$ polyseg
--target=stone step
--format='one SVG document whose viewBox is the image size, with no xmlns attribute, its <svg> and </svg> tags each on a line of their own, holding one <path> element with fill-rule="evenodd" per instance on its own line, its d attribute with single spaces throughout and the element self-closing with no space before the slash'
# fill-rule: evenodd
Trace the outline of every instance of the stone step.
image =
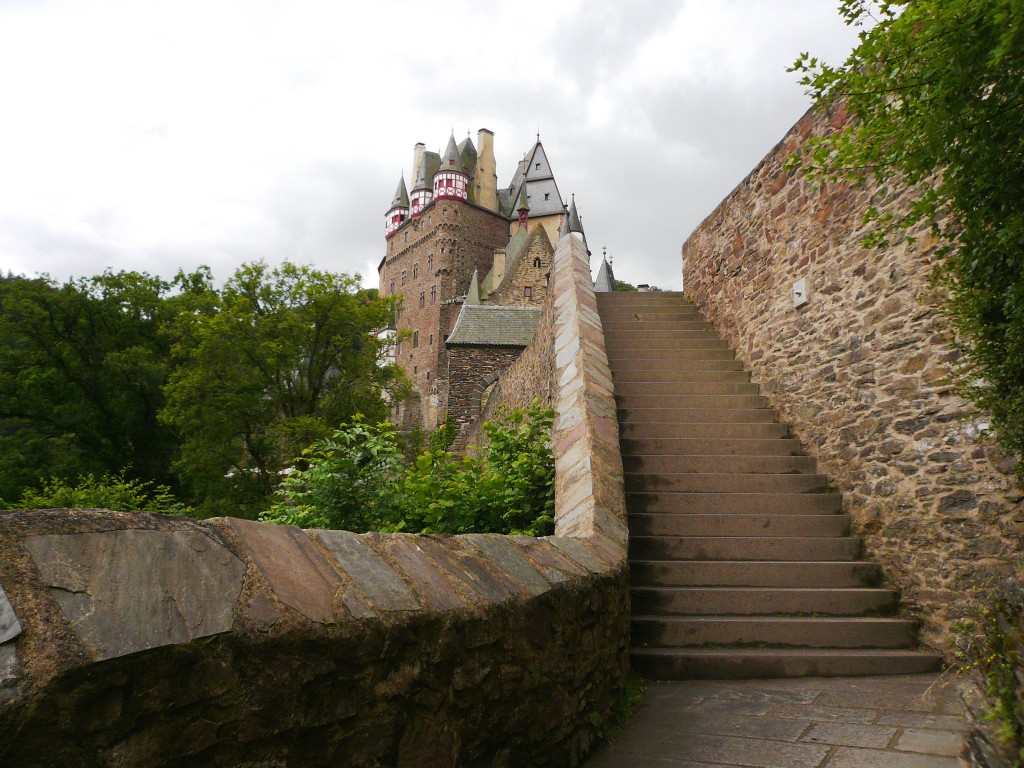
<svg viewBox="0 0 1024 768">
<path fill-rule="evenodd" d="M 626 491 L 626 509 L 631 513 L 657 512 L 662 513 L 737 514 L 766 514 L 787 515 L 826 514 L 840 512 L 842 507 L 842 496 L 837 493 L 808 494 L 804 493 L 692 493 Z"/>
<path fill-rule="evenodd" d="M 740 422 L 726 423 L 692 423 L 659 421 L 661 422 L 640 422 L 620 419 L 620 437 L 624 439 L 687 439 L 711 442 L 717 439 L 730 440 L 781 440 L 789 436 L 788 425 L 770 422 L 744 423 Z"/>
<path fill-rule="evenodd" d="M 724 560 L 755 561 L 849 561 L 858 559 L 861 552 L 861 542 L 859 538 L 847 536 L 839 537 L 734 536 L 704 536 L 631 535 L 628 544 L 629 557 L 645 560 L 680 560 L 693 561 Z"/>
<path fill-rule="evenodd" d="M 895 649 L 841 649 L 833 648 L 811 649 L 696 649 L 672 649 L 650 648 L 631 650 L 631 667 L 646 678 L 659 680 L 682 679 L 747 679 L 801 677 L 831 677 L 917 674 L 939 670 L 942 657 L 932 651 Z"/>
<path fill-rule="evenodd" d="M 741 362 L 732 357 L 718 359 L 692 359 L 681 361 L 667 360 L 663 358 L 640 359 L 629 361 L 623 364 L 623 370 L 613 371 L 613 378 L 616 382 L 620 381 L 641 380 L 657 381 L 700 380 L 702 375 L 710 376 L 741 373 L 745 374 L 744 380 L 749 380 L 749 374 L 743 371 Z"/>
<path fill-rule="evenodd" d="M 614 305 L 636 303 L 649 304 L 669 302 L 684 306 L 692 306 L 683 291 L 615 291 L 611 292 L 596 292 L 595 295 L 599 306 L 607 304 Z"/>
<path fill-rule="evenodd" d="M 773 493 L 809 493 L 826 492 L 829 488 L 827 476 L 815 474 L 737 474 L 715 473 L 661 473 L 625 472 L 625 488 L 627 492 L 638 491 L 687 493 L 745 493 L 750 494 Z"/>
<path fill-rule="evenodd" d="M 686 384 L 699 383 L 727 383 L 750 384 L 750 373 L 737 367 L 729 370 L 709 368 L 678 368 L 653 371 L 638 367 L 616 374 L 614 378 L 616 391 L 629 391 L 623 387 L 639 385 L 663 384 L 668 385 L 676 383 Z M 708 364 L 713 361 L 703 361 Z"/>
<path fill-rule="evenodd" d="M 640 454 L 623 452 L 623 466 L 626 473 L 665 474 L 694 473 L 713 474 L 816 474 L 816 458 L 807 456 L 767 455 L 696 455 Z"/>
<path fill-rule="evenodd" d="M 612 337 L 605 339 L 606 349 L 609 353 L 623 351 L 631 351 L 641 347 L 648 352 L 655 353 L 661 350 L 672 350 L 677 352 L 715 350 L 728 352 L 730 357 L 734 357 L 732 350 L 716 334 L 700 331 L 688 331 L 686 336 L 679 336 L 671 338 L 658 336 L 631 338 Z"/>
<path fill-rule="evenodd" d="M 606 342 L 610 341 L 623 342 L 632 344 L 645 343 L 650 340 L 660 340 L 671 346 L 676 346 L 677 342 L 685 342 L 692 339 L 714 339 L 724 341 L 715 329 L 707 323 L 697 323 L 698 327 L 682 327 L 682 321 L 668 325 L 672 326 L 662 329 L 643 327 L 625 328 L 621 327 L 606 330 L 605 336 Z M 636 323 L 637 327 L 641 325 L 640 321 Z"/>
<path fill-rule="evenodd" d="M 662 587 L 634 586 L 630 588 L 633 615 L 769 615 L 780 614 L 803 615 L 839 615 L 852 616 L 868 614 L 891 613 L 895 608 L 898 596 L 895 591 L 881 588 L 851 588 L 839 589 L 817 588 L 700 587 Z"/>
<path fill-rule="evenodd" d="M 681 330 L 688 331 L 698 330 L 709 331 L 714 331 L 713 325 L 694 315 L 687 316 L 683 314 L 676 319 L 661 319 L 657 320 L 641 319 L 638 313 L 632 315 L 606 319 L 602 318 L 602 325 L 606 338 L 622 333 L 647 332 L 660 332 Z"/>
<path fill-rule="evenodd" d="M 806 515 L 635 513 L 630 513 L 628 517 L 630 537 L 668 536 L 673 537 L 802 537 L 821 538 L 844 537 L 849 534 L 850 524 L 848 516 L 840 514 Z"/>
<path fill-rule="evenodd" d="M 617 412 L 620 422 L 654 423 L 659 424 L 669 423 L 684 424 L 728 423 L 739 424 L 773 423 L 775 419 L 775 413 L 769 408 L 679 408 L 647 407 L 618 407 Z"/>
<path fill-rule="evenodd" d="M 654 455 L 727 457 L 756 455 L 763 456 L 803 456 L 803 450 L 798 440 L 786 439 L 702 438 L 625 437 L 620 440 L 622 455 Z"/>
<path fill-rule="evenodd" d="M 634 648 L 668 647 L 735 646 L 752 646 L 834 648 L 909 648 L 915 643 L 917 623 L 911 620 L 885 617 L 795 617 L 775 616 L 753 617 L 719 616 L 668 617 L 633 615 L 631 626 L 631 643 Z"/>
<path fill-rule="evenodd" d="M 649 398 L 655 400 L 665 397 L 694 396 L 706 397 L 721 396 L 738 396 L 759 397 L 759 386 L 745 381 L 689 381 L 667 382 L 635 381 L 621 381 L 615 380 L 615 394 L 617 399 L 627 399 L 640 405 L 640 398 Z M 759 402 L 766 402 L 763 398 L 759 398 Z"/>
<path fill-rule="evenodd" d="M 600 310 L 599 314 L 603 326 L 607 323 L 638 323 L 642 324 L 651 323 L 698 322 L 707 324 L 706 320 L 700 312 L 694 308 L 678 308 L 664 307 L 647 309 L 638 307 L 631 309 L 625 307 L 621 309 Z"/>
<path fill-rule="evenodd" d="M 635 586 L 718 586 L 846 588 L 851 587 L 873 587 L 881 584 L 881 572 L 877 563 L 861 561 L 683 561 L 634 559 L 630 561 L 630 582 Z"/>
<path fill-rule="evenodd" d="M 758 387 L 754 384 L 697 384 L 686 388 L 691 390 L 688 394 L 644 394 L 636 392 L 619 392 L 615 386 L 615 402 L 619 408 L 670 408 L 700 410 L 737 409 L 767 409 L 774 419 L 774 413 L 768 407 L 768 400 L 758 394 L 700 394 L 692 390 L 703 387 L 753 387 L 756 393 Z M 686 386 L 673 383 L 673 387 Z"/>
<path fill-rule="evenodd" d="M 676 368 L 689 365 L 694 361 L 720 361 L 732 363 L 737 362 L 733 351 L 727 347 L 714 345 L 699 349 L 689 348 L 654 349 L 645 345 L 623 346 L 605 346 L 613 374 L 620 368 L 636 367 L 641 365 L 647 369 Z"/>
</svg>

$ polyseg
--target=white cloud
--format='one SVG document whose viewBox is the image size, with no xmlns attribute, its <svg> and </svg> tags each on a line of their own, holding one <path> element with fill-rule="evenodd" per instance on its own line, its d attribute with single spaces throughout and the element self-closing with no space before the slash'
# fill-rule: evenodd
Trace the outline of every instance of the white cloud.
<svg viewBox="0 0 1024 768">
<path fill-rule="evenodd" d="M 181 0 L 173 4 L 122 0 L 84 3 L 47 0 L 0 6 L 0 269 L 68 276 L 134 268 L 165 275 L 206 262 L 222 280 L 243 260 L 291 258 L 342 271 L 362 271 L 370 285 L 383 247 L 383 216 L 401 169 L 411 177 L 411 149 L 416 140 L 441 149 L 452 127 L 460 137 L 483 126 L 495 131 L 500 180 L 508 179 L 539 126 L 563 195 L 575 191 L 593 251 L 607 243 L 621 278 L 677 286 L 680 244 L 691 229 L 800 116 L 806 101 L 785 67 L 802 48 L 840 58 L 854 41 L 829 3 L 813 0 L 591 1 L 498 3 L 443 0 L 430 4 L 396 0 L 357 5 L 314 1 Z"/>
</svg>

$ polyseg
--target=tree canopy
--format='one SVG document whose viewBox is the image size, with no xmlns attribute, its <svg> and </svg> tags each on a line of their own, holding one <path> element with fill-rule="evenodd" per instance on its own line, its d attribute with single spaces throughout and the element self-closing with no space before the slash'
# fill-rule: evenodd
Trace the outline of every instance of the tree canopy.
<svg viewBox="0 0 1024 768">
<path fill-rule="evenodd" d="M 276 268 L 246 263 L 218 290 L 206 268 L 165 281 L 139 272 L 108 273 L 58 284 L 48 278 L 0 277 L 0 498 L 15 503 L 51 488 L 110 485 L 93 478 L 119 478 L 122 485 L 154 483 L 204 514 L 254 515 L 267 505 L 283 468 L 305 448 L 359 412 L 375 419 L 385 415 L 388 391 L 399 395 L 404 382 L 396 366 L 381 364 L 382 342 L 376 334 L 391 319 L 391 302 L 358 286 L 358 279 L 286 263 Z"/>
<path fill-rule="evenodd" d="M 1024 454 L 1024 0 L 911 0 L 899 3 L 843 0 L 838 9 L 848 24 L 862 27 L 858 45 L 843 64 L 834 67 L 803 53 L 795 64 L 818 107 L 829 107 L 842 100 L 853 119 L 841 130 L 812 140 L 807 151 L 793 162 L 818 179 L 903 183 L 915 191 L 914 203 L 904 215 L 883 214 L 875 206 L 864 217 L 876 225 L 866 244 L 884 247 L 915 225 L 928 224 L 941 241 L 939 278 L 950 292 L 949 311 L 965 354 L 961 378 L 966 393 L 983 409 L 990 411 L 999 442 L 1009 453 Z"/>
</svg>

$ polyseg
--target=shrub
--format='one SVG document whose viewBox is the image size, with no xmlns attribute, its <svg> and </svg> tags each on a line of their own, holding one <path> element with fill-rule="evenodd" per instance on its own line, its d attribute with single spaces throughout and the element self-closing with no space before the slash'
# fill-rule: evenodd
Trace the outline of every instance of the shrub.
<svg viewBox="0 0 1024 768">
<path fill-rule="evenodd" d="M 484 532 L 547 535 L 554 531 L 554 462 L 549 439 L 554 414 L 536 401 L 528 409 L 501 413 L 496 420 L 482 425 L 489 444 L 464 457 L 455 457 L 445 449 L 446 435 L 430 439 L 430 446 L 404 467 L 398 433 L 391 424 L 370 425 L 359 419 L 341 427 L 329 439 L 318 442 L 304 453 L 301 460 L 308 468 L 294 470 L 280 487 L 275 505 L 260 517 L 265 521 L 307 527 L 338 528 L 359 532 L 372 531 L 442 533 Z"/>
<path fill-rule="evenodd" d="M 38 490 L 26 490 L 14 508 L 25 509 L 107 509 L 121 511 L 143 511 L 177 515 L 190 514 L 192 510 L 178 501 L 167 486 L 142 481 L 126 479 L 124 469 L 116 474 L 105 473 L 98 479 L 92 474 L 80 475 L 74 484 L 62 478 L 52 477 Z"/>
</svg>

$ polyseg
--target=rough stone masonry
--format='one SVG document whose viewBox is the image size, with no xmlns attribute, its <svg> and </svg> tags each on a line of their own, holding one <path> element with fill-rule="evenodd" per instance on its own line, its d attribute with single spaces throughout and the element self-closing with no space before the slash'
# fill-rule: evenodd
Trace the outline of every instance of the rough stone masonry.
<svg viewBox="0 0 1024 768">
<path fill-rule="evenodd" d="M 691 235 L 682 248 L 685 290 L 734 348 L 777 410 L 843 493 L 844 507 L 873 557 L 903 594 L 904 605 L 924 622 L 923 639 L 945 651 L 950 623 L 960 616 L 972 590 L 1011 572 L 1020 561 L 1024 531 L 1024 493 L 1012 476 L 1014 461 L 1000 456 L 983 436 L 986 420 L 956 393 L 949 373 L 958 356 L 941 306 L 942 296 L 930 281 L 935 243 L 927 230 L 916 232 L 917 242 L 880 249 L 863 249 L 861 213 L 870 203 L 889 213 L 906 209 L 907 190 L 827 184 L 817 187 L 782 166 L 813 135 L 840 128 L 848 118 L 841 106 L 820 117 L 809 112 Z M 795 308 L 793 285 L 805 278 L 809 302 Z"/>
</svg>

